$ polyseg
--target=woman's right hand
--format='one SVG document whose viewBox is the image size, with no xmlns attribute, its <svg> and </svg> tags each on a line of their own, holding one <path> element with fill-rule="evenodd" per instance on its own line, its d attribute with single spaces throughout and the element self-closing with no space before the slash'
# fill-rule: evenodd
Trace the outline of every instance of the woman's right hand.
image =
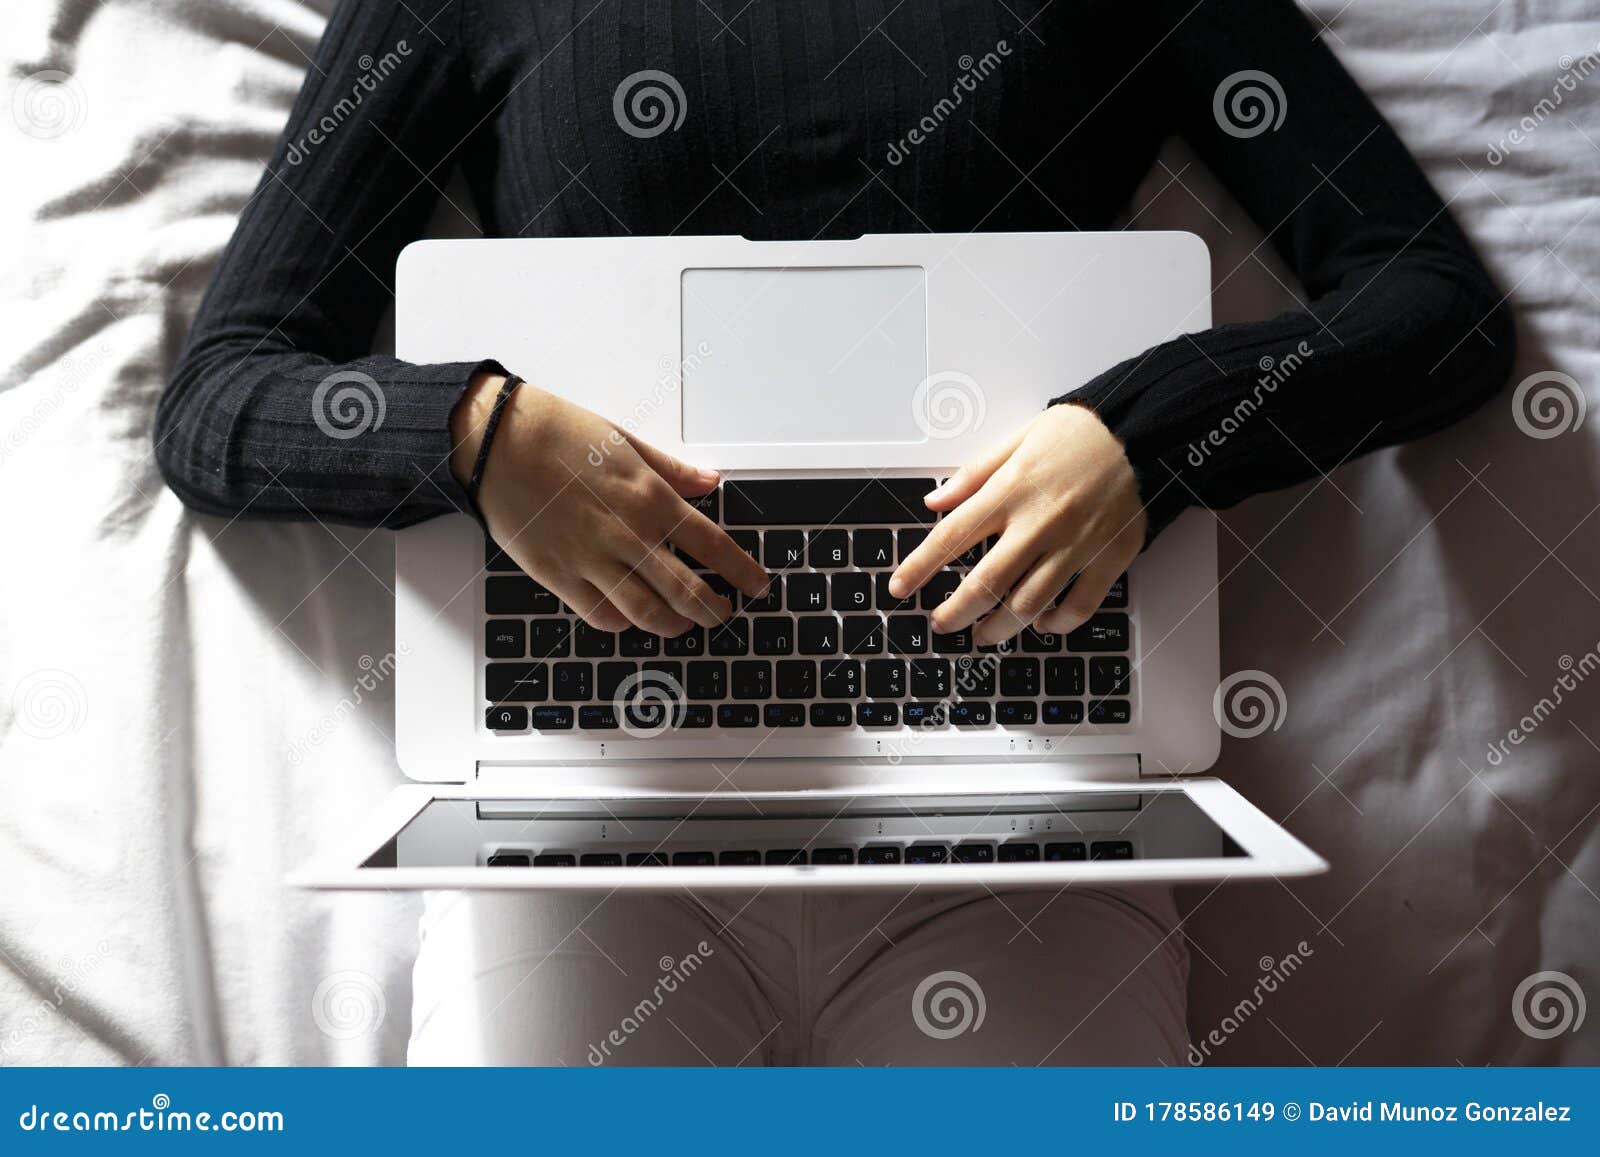
<svg viewBox="0 0 1600 1157">
<path fill-rule="evenodd" d="M 760 597 L 769 581 L 763 568 L 714 523 L 684 500 L 709 493 L 720 481 L 716 472 L 694 468 L 623 432 L 598 415 L 525 382 L 509 398 L 489 453 L 477 501 L 493 538 L 519 566 L 595 628 L 615 633 L 632 624 L 652 634 L 673 638 L 696 624 L 712 628 L 730 615 L 733 607 L 673 552 L 674 545 L 750 597 Z M 478 373 L 452 414 L 452 473 L 465 485 L 473 469 L 487 419 L 505 378 L 498 374 Z"/>
</svg>

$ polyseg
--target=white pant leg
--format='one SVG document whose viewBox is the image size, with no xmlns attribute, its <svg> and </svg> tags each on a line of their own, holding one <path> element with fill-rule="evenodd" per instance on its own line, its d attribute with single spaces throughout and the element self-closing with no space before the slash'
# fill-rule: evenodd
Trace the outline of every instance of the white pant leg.
<svg viewBox="0 0 1600 1157">
<path fill-rule="evenodd" d="M 413 1025 L 407 1060 L 413 1065 L 721 1065 L 765 1063 L 780 1019 L 759 987 L 738 939 L 741 932 L 760 938 L 743 916 L 724 932 L 731 913 L 680 897 L 558 893 L 478 892 L 428 894 L 421 926 L 421 947 L 414 972 Z M 775 954 L 792 958 L 792 948 Z"/>
<path fill-rule="evenodd" d="M 912 1065 L 1183 1064 L 1187 1048 L 1186 999 L 1188 956 L 1170 889 L 1072 889 L 1057 892 L 925 893 L 873 898 L 816 898 L 812 979 L 821 998 L 814 1025 L 812 1061 L 818 1064 Z M 919 985 L 941 973 L 963 974 L 930 981 L 915 1006 Z M 984 1018 L 975 1025 L 980 996 Z"/>
</svg>

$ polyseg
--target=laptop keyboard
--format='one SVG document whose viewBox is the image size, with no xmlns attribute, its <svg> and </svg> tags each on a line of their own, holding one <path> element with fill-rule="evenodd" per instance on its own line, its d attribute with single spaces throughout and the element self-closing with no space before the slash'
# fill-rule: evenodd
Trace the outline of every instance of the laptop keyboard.
<svg viewBox="0 0 1600 1157">
<path fill-rule="evenodd" d="M 1130 724 L 1134 705 L 1129 577 L 1119 577 L 1094 617 L 1066 636 L 1029 630 L 1000 647 L 975 647 L 970 629 L 948 634 L 932 633 L 928 614 L 952 593 L 989 544 L 968 551 L 905 601 L 889 595 L 888 576 L 927 536 L 936 520 L 921 499 L 936 484 L 933 478 L 731 480 L 694 504 L 766 567 L 773 577 L 767 596 L 750 600 L 682 554 L 736 609 L 727 622 L 666 639 L 632 628 L 616 634 L 592 629 L 489 542 L 485 586 L 485 726 L 498 733 L 619 730 L 652 736 L 664 730 L 807 729 L 869 732 L 896 727 L 1041 730 Z M 665 702 L 672 706 L 673 718 L 663 727 Z"/>
</svg>

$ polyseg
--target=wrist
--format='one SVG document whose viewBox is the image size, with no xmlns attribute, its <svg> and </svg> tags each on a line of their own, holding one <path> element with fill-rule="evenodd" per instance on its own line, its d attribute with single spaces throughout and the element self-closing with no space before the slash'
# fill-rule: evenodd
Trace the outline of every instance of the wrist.
<svg viewBox="0 0 1600 1157">
<path fill-rule="evenodd" d="M 453 446 L 450 461 L 451 472 L 459 484 L 466 486 L 472 474 L 494 403 L 506 380 L 506 375 L 495 371 L 479 370 L 473 374 L 450 416 L 450 429 Z"/>
</svg>

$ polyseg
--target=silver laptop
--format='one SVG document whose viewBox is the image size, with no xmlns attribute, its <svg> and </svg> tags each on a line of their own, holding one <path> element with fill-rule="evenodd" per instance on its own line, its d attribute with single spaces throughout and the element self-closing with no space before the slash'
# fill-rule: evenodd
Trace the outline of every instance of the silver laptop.
<svg viewBox="0 0 1600 1157">
<path fill-rule="evenodd" d="M 397 276 L 397 354 L 416 363 L 497 358 L 530 381 L 582 404 L 667 452 L 723 471 L 724 483 L 700 505 L 775 575 L 765 600 L 740 599 L 729 623 L 674 638 L 595 632 L 493 547 L 468 517 L 440 518 L 396 536 L 396 735 L 405 785 L 298 879 L 327 888 L 659 889 L 1051 885 L 1309 875 L 1326 864 L 1219 779 L 1202 776 L 1219 754 L 1216 523 L 1209 512 L 1188 511 L 1129 570 L 1094 617 L 1067 636 L 1028 632 L 1003 649 L 975 649 L 969 632 L 931 634 L 927 613 L 975 559 L 965 557 L 911 601 L 890 598 L 886 576 L 934 522 L 920 498 L 936 481 L 1035 415 L 1048 399 L 1159 342 L 1209 326 L 1209 265 L 1204 243 L 1185 233 L 877 235 L 847 241 L 755 242 L 736 237 L 426 241 L 404 251 Z"/>
</svg>

